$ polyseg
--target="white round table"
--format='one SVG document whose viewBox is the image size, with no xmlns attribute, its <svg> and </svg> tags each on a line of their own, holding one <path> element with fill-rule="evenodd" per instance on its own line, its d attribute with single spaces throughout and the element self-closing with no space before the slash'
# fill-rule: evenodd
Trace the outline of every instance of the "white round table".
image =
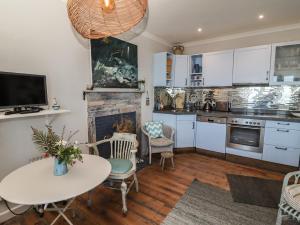
<svg viewBox="0 0 300 225">
<path fill-rule="evenodd" d="M 39 160 L 24 166 L 14 171 L 5 177 L 0 183 L 0 196 L 7 201 L 17 204 L 28 205 L 45 205 L 45 209 L 47 209 L 48 204 L 52 204 L 54 208 L 53 210 L 58 211 L 59 215 L 53 222 L 52 224 L 54 224 L 60 216 L 64 217 L 70 225 L 72 224 L 64 214 L 65 210 L 70 206 L 75 197 L 87 192 L 99 185 L 107 179 L 111 171 L 111 164 L 105 159 L 98 156 L 83 154 L 83 163 L 77 162 L 73 167 L 69 167 L 69 171 L 66 175 L 60 176 L 53 176 L 54 163 L 54 159 L 50 158 Z M 55 204 L 55 202 L 70 200 L 66 207 L 63 209 L 58 208 Z"/>
</svg>

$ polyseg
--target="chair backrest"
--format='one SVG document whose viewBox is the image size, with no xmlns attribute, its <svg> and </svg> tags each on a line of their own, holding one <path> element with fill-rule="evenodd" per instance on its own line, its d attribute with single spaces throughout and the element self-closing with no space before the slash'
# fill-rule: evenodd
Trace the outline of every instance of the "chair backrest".
<svg viewBox="0 0 300 225">
<path fill-rule="evenodd" d="M 163 123 L 162 126 L 164 136 L 168 138 L 173 139 L 174 131 L 175 130 L 171 127 Z M 146 129 L 144 124 L 141 128 L 143 133 L 148 134 L 147 130 Z"/>
<path fill-rule="evenodd" d="M 133 150 L 137 148 L 136 134 L 120 133 L 114 133 L 112 138 L 110 140 L 111 154 L 111 158 L 124 159 L 128 159 L 128 161 L 131 157 L 131 150 Z"/>
</svg>

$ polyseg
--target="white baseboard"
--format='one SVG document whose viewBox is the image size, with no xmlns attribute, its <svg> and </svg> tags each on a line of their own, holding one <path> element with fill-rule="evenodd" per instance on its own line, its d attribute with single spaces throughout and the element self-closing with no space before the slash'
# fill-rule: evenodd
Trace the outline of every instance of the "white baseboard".
<svg viewBox="0 0 300 225">
<path fill-rule="evenodd" d="M 3 201 L 1 199 L 0 204 L 0 224 L 14 217 L 14 216 L 7 208 Z M 19 213 L 24 212 L 27 208 L 28 210 L 28 206 L 22 205 L 18 205 L 10 203 L 9 204 L 10 207 L 14 212 Z"/>
</svg>

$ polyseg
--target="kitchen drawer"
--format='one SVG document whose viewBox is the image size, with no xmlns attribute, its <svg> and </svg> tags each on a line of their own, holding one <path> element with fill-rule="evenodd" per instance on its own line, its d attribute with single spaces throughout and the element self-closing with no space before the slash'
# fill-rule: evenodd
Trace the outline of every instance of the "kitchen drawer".
<svg viewBox="0 0 300 225">
<path fill-rule="evenodd" d="M 300 149 L 284 147 L 281 146 L 265 145 L 264 144 L 263 155 L 262 159 L 266 161 L 282 164 L 287 165 L 298 167 L 299 163 Z"/>
<path fill-rule="evenodd" d="M 196 115 L 177 115 L 177 121 L 195 121 L 196 119 Z"/>
<path fill-rule="evenodd" d="M 266 144 L 278 146 L 283 146 L 295 148 L 300 148 L 300 131 L 296 130 L 289 129 L 285 128 L 266 128 L 265 131 L 264 143 Z"/>
<path fill-rule="evenodd" d="M 270 128 L 279 128 L 290 129 L 299 130 L 300 132 L 300 123 L 291 122 L 281 121 L 266 121 L 266 123 L 265 127 Z"/>
</svg>

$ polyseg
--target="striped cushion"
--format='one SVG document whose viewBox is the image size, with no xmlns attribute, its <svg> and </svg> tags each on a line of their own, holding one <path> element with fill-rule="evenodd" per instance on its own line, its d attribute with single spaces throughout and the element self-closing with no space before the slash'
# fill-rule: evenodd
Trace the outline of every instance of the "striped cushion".
<svg viewBox="0 0 300 225">
<path fill-rule="evenodd" d="M 145 128 L 148 133 L 149 134 L 151 138 L 159 138 L 164 136 L 163 134 L 162 123 L 160 122 L 146 122 L 145 124 Z"/>
<path fill-rule="evenodd" d="M 283 196 L 287 203 L 296 210 L 299 211 L 300 211 L 300 185 L 298 184 L 294 184 L 286 187 L 285 188 L 283 192 Z"/>
</svg>

